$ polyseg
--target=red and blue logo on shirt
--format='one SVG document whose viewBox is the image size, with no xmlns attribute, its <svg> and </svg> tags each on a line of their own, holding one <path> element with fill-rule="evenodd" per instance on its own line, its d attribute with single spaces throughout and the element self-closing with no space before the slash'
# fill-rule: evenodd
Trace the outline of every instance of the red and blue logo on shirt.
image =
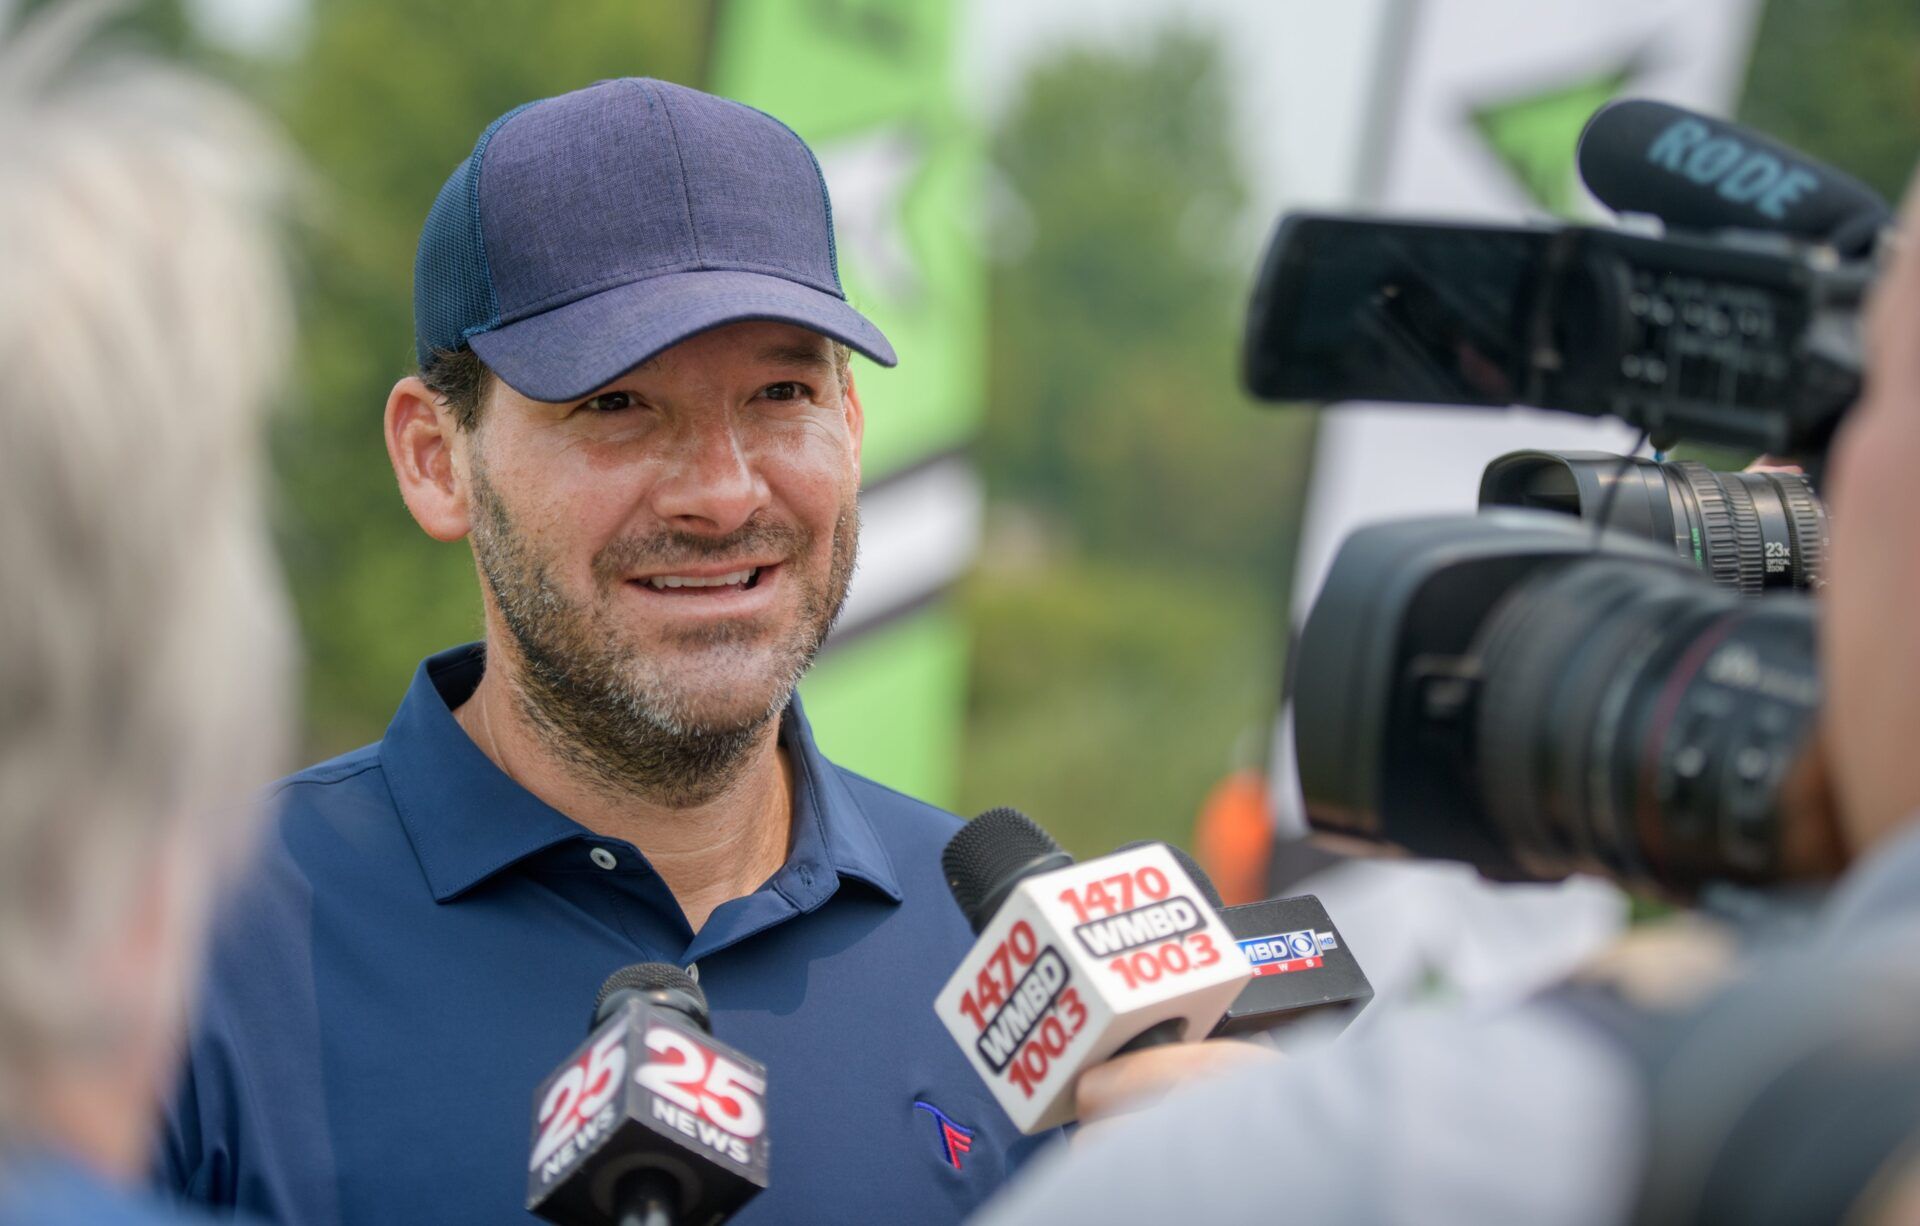
<svg viewBox="0 0 1920 1226">
<path fill-rule="evenodd" d="M 926 1111 L 933 1117 L 939 1129 L 939 1139 L 945 1160 L 956 1170 L 962 1170 L 961 1155 L 969 1151 L 974 1133 L 972 1129 L 967 1128 L 954 1121 L 933 1104 L 924 1100 L 916 1100 L 913 1105 L 917 1109 Z"/>
</svg>

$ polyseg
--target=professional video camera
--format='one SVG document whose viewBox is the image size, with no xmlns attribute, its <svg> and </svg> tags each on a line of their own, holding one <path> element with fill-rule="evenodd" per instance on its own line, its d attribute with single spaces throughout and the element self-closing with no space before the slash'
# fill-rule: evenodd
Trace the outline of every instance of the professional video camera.
<svg viewBox="0 0 1920 1226">
<path fill-rule="evenodd" d="M 1581 869 L 1684 895 L 1719 879 L 1766 884 L 1820 865 L 1808 831 L 1817 770 L 1807 751 L 1819 696 L 1810 599 L 1765 588 L 1814 586 L 1824 545 L 1824 516 L 1809 482 L 1588 454 L 1502 456 L 1483 474 L 1482 506 L 1546 508 L 1594 521 L 1516 510 L 1369 526 L 1343 544 L 1294 654 L 1295 741 L 1309 817 L 1316 826 L 1471 862 L 1493 877 L 1547 880 Z M 1281 220 L 1250 311 L 1244 366 L 1249 389 L 1265 399 L 1531 406 L 1625 419 L 1663 448 L 1684 439 L 1790 457 L 1816 478 L 1835 427 L 1861 385 L 1861 312 L 1891 212 L 1867 187 L 1744 129 L 1658 103 L 1631 100 L 1602 108 L 1580 138 L 1580 173 L 1603 204 L 1665 223 L 1664 235 L 1590 227 L 1490 227 L 1294 215 Z"/>
<path fill-rule="evenodd" d="M 1835 423 L 1857 393 L 1861 358 L 1858 318 L 1890 211 L 1869 188 L 1753 133 L 1659 103 L 1629 100 L 1602 109 L 1580 139 L 1581 174 L 1600 200 L 1623 213 L 1653 215 L 1670 227 L 1663 237 L 1595 227 L 1508 227 L 1379 221 L 1301 214 L 1284 219 L 1269 250 L 1250 318 L 1245 377 L 1254 394 L 1276 400 L 1362 400 L 1469 405 L 1523 404 L 1622 419 L 1645 430 L 1662 450 L 1680 439 L 1799 458 L 1815 476 Z M 1817 583 L 1825 536 L 1824 516 L 1807 477 L 1785 474 L 1720 475 L 1703 467 L 1529 453 L 1496 461 L 1483 477 L 1482 505 L 1536 506 L 1591 518 L 1607 507 L 1610 526 L 1677 547 L 1719 581 L 1747 592 Z"/>
</svg>

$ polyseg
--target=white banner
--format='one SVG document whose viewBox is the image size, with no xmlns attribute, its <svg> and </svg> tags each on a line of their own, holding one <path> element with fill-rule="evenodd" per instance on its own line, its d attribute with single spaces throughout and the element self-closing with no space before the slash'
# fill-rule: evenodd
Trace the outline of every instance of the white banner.
<svg viewBox="0 0 1920 1226">
<path fill-rule="evenodd" d="M 1355 207 L 1397 215 L 1515 221 L 1540 218 L 1564 202 L 1590 218 L 1601 214 L 1577 183 L 1573 147 L 1584 118 L 1611 96 L 1644 96 L 1720 114 L 1731 109 L 1743 76 L 1758 5 L 1747 0 L 1402 0 L 1400 20 L 1382 23 L 1378 37 L 1388 42 L 1375 62 L 1399 81 L 1376 94 L 1368 131 L 1374 164 L 1357 168 Z M 1526 410 L 1455 410 L 1401 407 L 1338 408 L 1322 418 L 1296 573 L 1295 615 L 1302 620 L 1338 542 L 1361 523 L 1425 512 L 1470 510 L 1484 463 L 1515 447 L 1625 449 L 1635 434 L 1618 423 Z"/>
<path fill-rule="evenodd" d="M 1732 110 L 1744 73 L 1759 5 L 1747 0 L 1389 0 L 1372 59 L 1376 76 L 1364 146 L 1353 168 L 1351 206 L 1387 214 L 1517 221 L 1558 213 L 1593 218 L 1600 213 L 1577 183 L 1573 147 L 1585 117 L 1610 97 L 1642 95 L 1720 114 Z M 1298 884 L 1323 896 L 1385 999 L 1437 974 L 1459 993 L 1485 998 L 1521 992 L 1567 968 L 1624 923 L 1625 901 L 1609 886 L 1583 879 L 1552 887 L 1495 887 L 1458 865 L 1354 862 Z M 1516 448 L 1625 450 L 1636 436 L 1619 423 L 1527 410 L 1481 411 L 1398 406 L 1341 407 L 1323 414 L 1297 558 L 1294 617 L 1302 623 L 1340 541 L 1362 523 L 1411 515 L 1472 510 L 1485 463 Z M 1287 718 L 1283 712 L 1273 758 L 1272 783 L 1282 839 L 1305 832 Z"/>
</svg>

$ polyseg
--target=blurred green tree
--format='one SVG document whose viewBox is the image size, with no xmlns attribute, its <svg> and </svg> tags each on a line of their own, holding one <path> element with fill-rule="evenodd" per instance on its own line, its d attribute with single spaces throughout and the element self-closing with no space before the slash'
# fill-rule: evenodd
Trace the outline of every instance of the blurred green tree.
<svg viewBox="0 0 1920 1226">
<path fill-rule="evenodd" d="M 1245 239 L 1245 184 L 1232 147 L 1233 119 L 1218 49 L 1208 38 L 1175 27 L 1131 52 L 1072 50 L 1035 69 L 994 137 L 994 158 L 1010 199 L 991 291 L 989 400 L 979 454 L 995 502 L 981 568 L 969 590 L 976 645 L 963 797 L 968 806 L 1021 805 L 1077 852 L 1105 851 L 1126 837 L 1186 838 L 1204 792 L 1236 758 L 1263 744 L 1277 700 L 1287 584 L 1311 433 L 1307 415 L 1256 409 L 1237 387 L 1237 348 L 1253 267 Z"/>
<path fill-rule="evenodd" d="M 1739 113 L 1741 120 L 1858 177 L 1897 202 L 1920 158 L 1920 6 L 1905 0 L 1768 0 L 1757 37 Z"/>
<path fill-rule="evenodd" d="M 307 42 L 295 60 L 257 84 L 290 128 L 314 175 L 304 252 L 300 358 L 287 383 L 297 402 L 276 439 L 286 558 L 306 637 L 309 748 L 320 754 L 378 737 L 420 656 L 480 634 L 479 607 L 469 553 L 428 541 L 412 522 L 398 497 L 382 443 L 381 409 L 392 381 L 412 367 L 412 264 L 419 229 L 437 190 L 489 121 L 514 105 L 618 75 L 650 75 L 698 84 L 707 23 L 706 4 L 626 0 L 502 0 L 479 7 L 461 0 L 316 0 Z"/>
<path fill-rule="evenodd" d="M 990 395 L 980 457 L 995 495 L 1045 516 L 1093 555 L 1223 565 L 1245 576 L 1274 574 L 1289 558 L 1308 428 L 1300 414 L 1255 411 L 1237 386 L 1237 350 L 1253 268 L 1241 237 L 1246 188 L 1231 143 L 1232 115 L 1217 47 L 1199 34 L 1175 28 L 1132 55 L 1076 50 L 1036 69 L 995 139 L 994 157 L 1020 213 L 1012 230 L 1023 239 L 1000 267 L 992 287 Z"/>
<path fill-rule="evenodd" d="M 191 56 L 196 50 L 189 21 L 182 0 L 145 0 L 141 4 L 103 14 L 103 34 L 96 36 L 110 46 L 117 42 L 130 42 L 146 51 L 181 56 Z M 60 6 L 69 0 L 25 0 L 12 5 L 0 5 L 0 33 L 7 33 L 21 27 L 40 10 Z"/>
</svg>

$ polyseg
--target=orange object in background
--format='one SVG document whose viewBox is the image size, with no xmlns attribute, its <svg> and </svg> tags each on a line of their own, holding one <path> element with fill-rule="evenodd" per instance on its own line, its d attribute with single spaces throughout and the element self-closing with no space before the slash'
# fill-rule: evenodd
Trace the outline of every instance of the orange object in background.
<svg viewBox="0 0 1920 1226">
<path fill-rule="evenodd" d="M 1262 900 L 1270 894 L 1268 883 L 1274 845 L 1274 824 L 1265 775 L 1255 770 L 1241 770 L 1228 775 L 1211 789 L 1195 822 L 1194 856 L 1214 882 L 1225 904 L 1231 906 Z"/>
</svg>

